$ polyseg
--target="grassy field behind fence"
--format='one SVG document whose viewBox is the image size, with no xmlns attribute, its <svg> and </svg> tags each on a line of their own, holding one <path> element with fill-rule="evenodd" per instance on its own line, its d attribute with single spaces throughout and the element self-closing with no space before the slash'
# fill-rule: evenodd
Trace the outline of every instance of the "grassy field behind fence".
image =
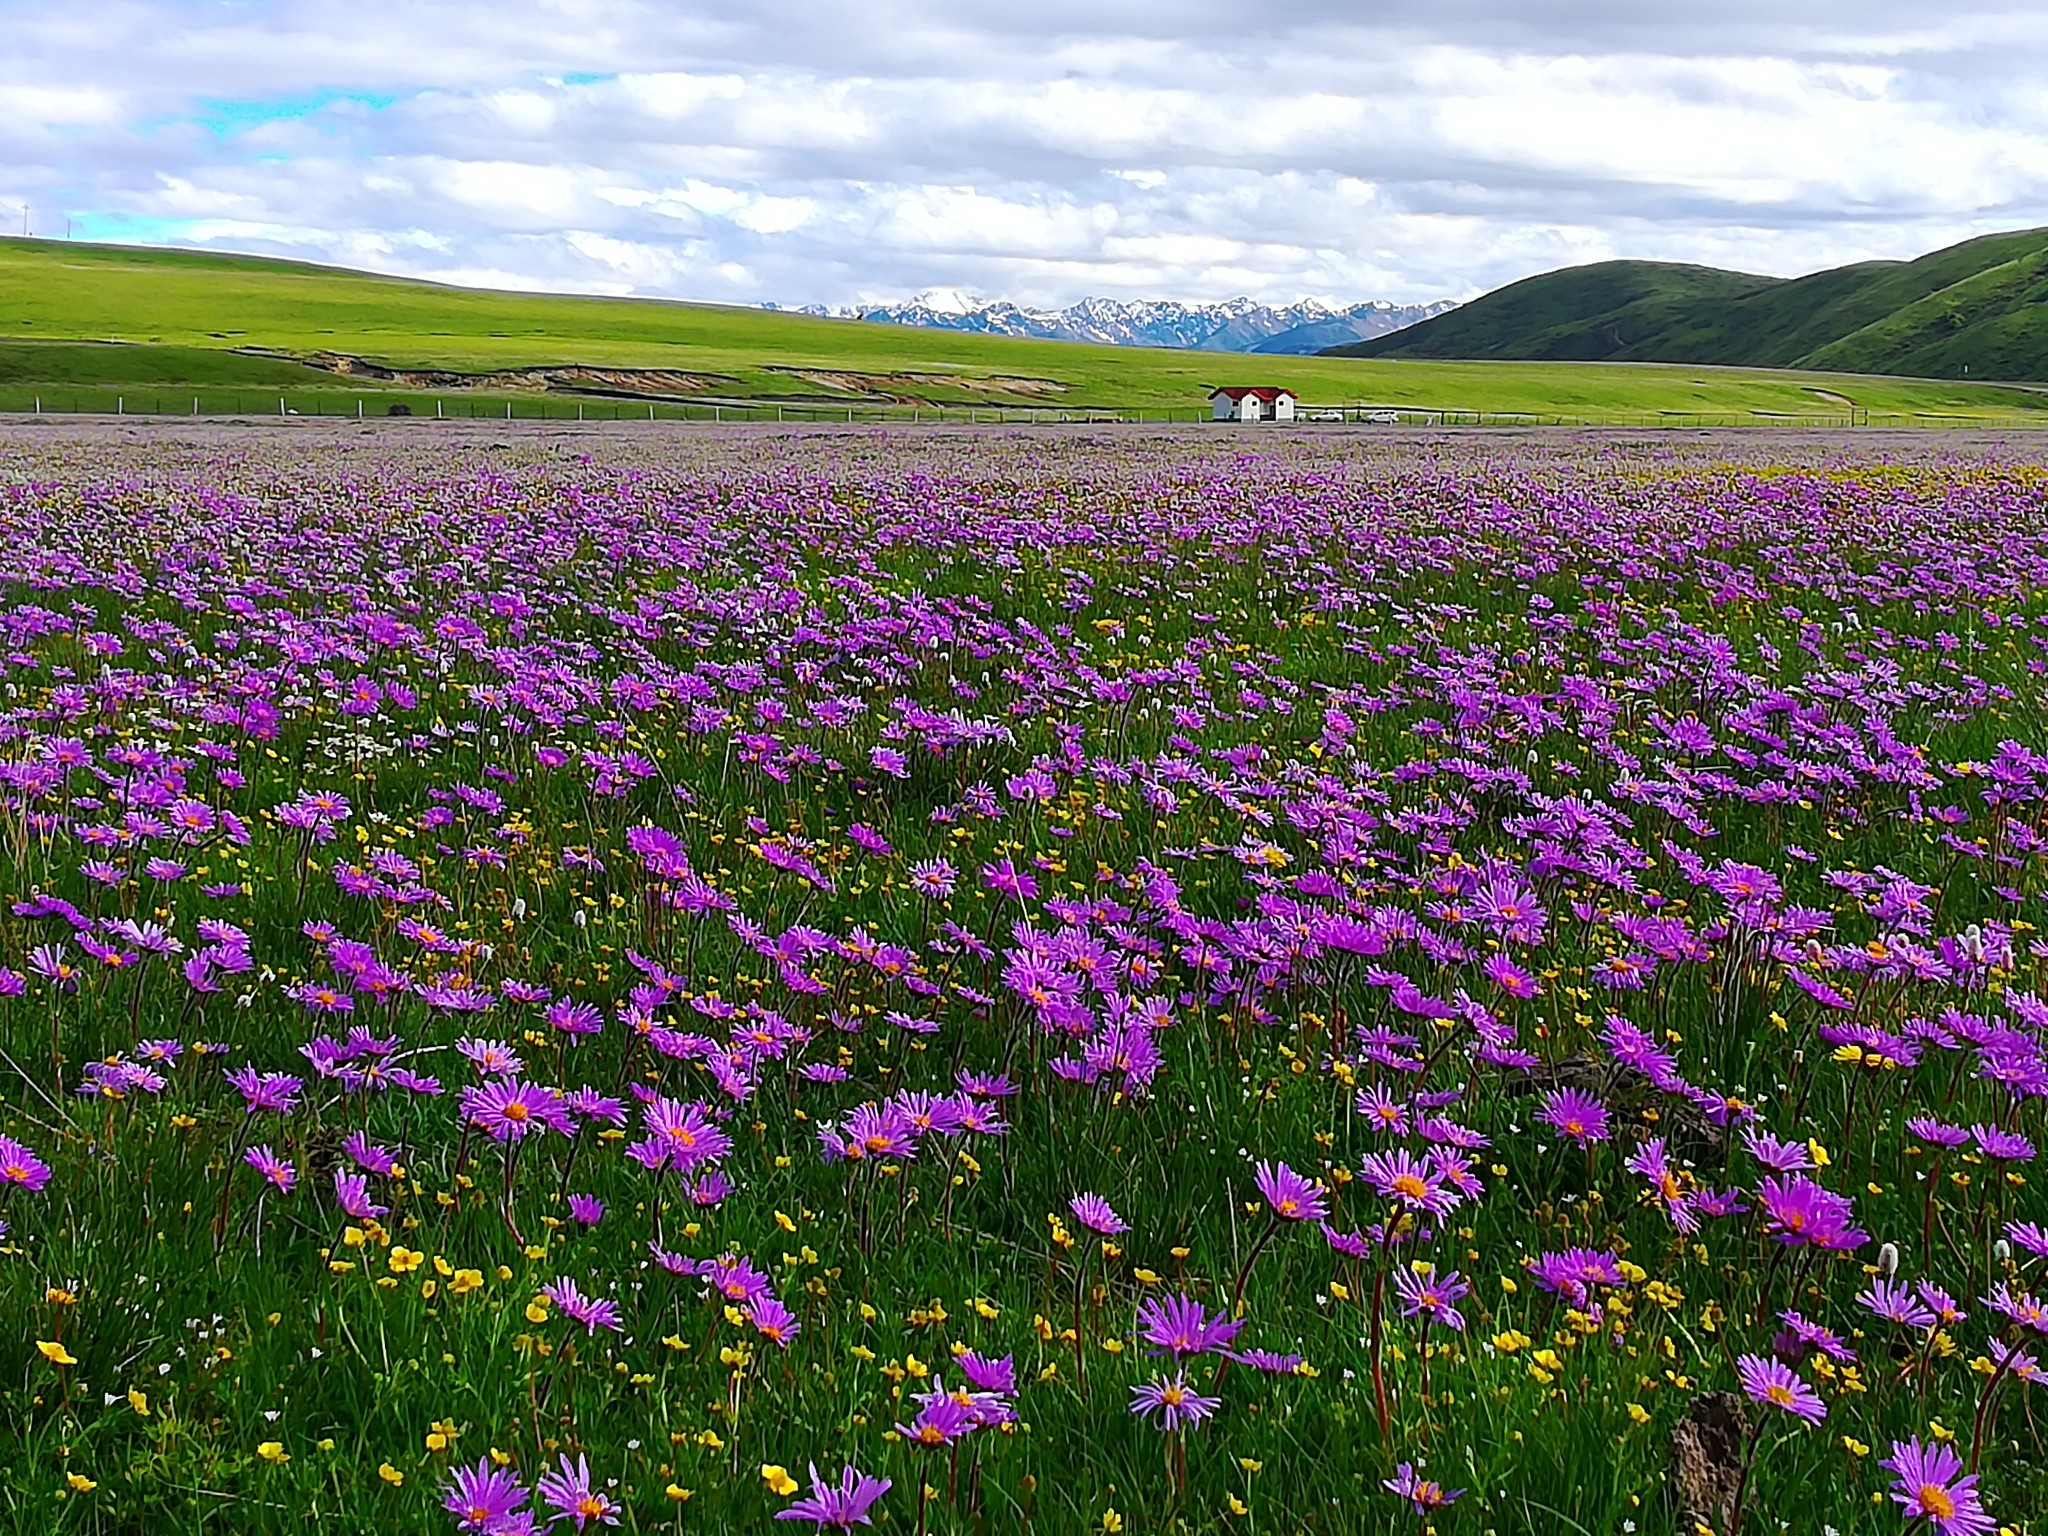
<svg viewBox="0 0 2048 1536">
<path fill-rule="evenodd" d="M 1627 424 L 2048 422 L 2048 394 L 2020 387 L 1867 376 L 1647 364 L 1467 363 L 1244 356 L 987 337 L 708 305 L 477 291 L 257 258 L 27 240 L 0 241 L 0 411 L 192 413 L 279 414 L 278 399 L 303 414 L 379 414 L 396 396 L 417 412 L 439 396 L 447 413 L 574 417 L 580 401 L 588 419 L 658 398 L 657 414 L 721 417 L 737 407 L 798 416 L 824 409 L 886 420 L 943 407 L 951 420 L 1002 409 L 1010 420 L 1104 411 L 1199 420 L 1209 388 L 1238 381 L 1289 386 L 1310 404 L 1391 407 L 1419 419 L 1512 417 L 1566 424 Z M 337 373 L 298 361 L 323 353 L 361 359 L 381 369 L 460 376 L 428 384 Z"/>
</svg>

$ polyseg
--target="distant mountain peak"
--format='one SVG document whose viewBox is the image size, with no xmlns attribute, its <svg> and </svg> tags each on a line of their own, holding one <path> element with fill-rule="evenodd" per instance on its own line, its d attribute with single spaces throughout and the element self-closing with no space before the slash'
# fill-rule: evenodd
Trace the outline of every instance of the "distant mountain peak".
<svg viewBox="0 0 2048 1536">
<path fill-rule="evenodd" d="M 1033 308 L 986 298 L 958 288 L 930 288 L 908 301 L 839 307 L 803 306 L 802 313 L 915 327 L 1111 345 L 1305 356 L 1334 346 L 1372 339 L 1427 320 L 1455 307 L 1449 300 L 1408 306 L 1377 299 L 1335 308 L 1310 298 L 1276 308 L 1243 295 L 1211 304 L 1090 297 L 1060 309 Z"/>
</svg>

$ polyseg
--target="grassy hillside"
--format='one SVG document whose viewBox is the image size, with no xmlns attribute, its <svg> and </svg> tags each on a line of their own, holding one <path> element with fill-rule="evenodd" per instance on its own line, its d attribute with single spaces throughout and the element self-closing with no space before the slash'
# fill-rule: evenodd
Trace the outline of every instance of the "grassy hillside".
<svg viewBox="0 0 2048 1536">
<path fill-rule="evenodd" d="M 1592 419 L 1682 413 L 1801 416 L 1853 405 L 1874 414 L 1986 416 L 2048 410 L 2048 400 L 2029 393 L 1910 380 L 1696 368 L 1564 367 L 1551 364 L 1364 362 L 1340 357 L 1238 357 L 967 335 L 718 306 L 469 290 L 269 259 L 42 241 L 0 240 L 0 408 L 20 409 L 30 394 L 53 394 L 55 406 L 123 388 L 175 410 L 179 394 L 245 391 L 258 409 L 266 396 L 376 398 L 389 393 L 733 401 L 1198 408 L 1215 383 L 1271 383 L 1294 388 L 1306 402 L 1375 404 L 1427 411 L 1513 412 Z M 1728 298 L 1756 280 L 1686 268 L 1693 300 Z M 1662 289 L 1642 293 L 1644 304 L 1670 299 Z"/>
<path fill-rule="evenodd" d="M 1337 350 L 1340 355 L 1368 358 L 1443 359 L 1462 358 L 1639 361 L 1827 369 L 1933 377 L 2048 380 L 2048 229 L 1980 237 L 1909 262 L 1868 262 L 1785 280 L 1666 263 L 1606 262 L 1527 278 L 1409 330 Z"/>
</svg>

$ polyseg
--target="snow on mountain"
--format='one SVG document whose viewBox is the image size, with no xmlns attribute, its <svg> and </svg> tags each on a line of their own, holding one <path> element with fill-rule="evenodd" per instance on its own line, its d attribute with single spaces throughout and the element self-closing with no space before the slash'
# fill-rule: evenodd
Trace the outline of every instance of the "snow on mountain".
<svg viewBox="0 0 2048 1536">
<path fill-rule="evenodd" d="M 1213 304 L 1086 298 L 1063 309 L 1028 308 L 951 289 L 934 289 L 906 302 L 841 307 L 803 306 L 802 313 L 934 329 L 1125 346 L 1301 355 L 1402 329 L 1455 307 L 1449 300 L 1406 306 L 1375 300 L 1336 309 L 1311 300 L 1274 308 L 1240 297 Z"/>
</svg>

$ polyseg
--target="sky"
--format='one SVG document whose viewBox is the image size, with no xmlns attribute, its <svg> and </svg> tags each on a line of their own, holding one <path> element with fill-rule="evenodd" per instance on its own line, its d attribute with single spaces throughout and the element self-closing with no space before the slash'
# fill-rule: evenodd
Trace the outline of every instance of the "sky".
<svg viewBox="0 0 2048 1536">
<path fill-rule="evenodd" d="M 596 0 L 0 0 L 0 222 L 51 235 L 277 254 L 465 284 L 786 305 L 886 301 L 937 288 L 1050 306 L 1087 297 L 1330 301 L 1464 299 L 1539 270 L 1625 255 L 1790 275 L 1861 258 L 1906 258 L 1975 234 L 2048 224 L 2048 4 L 1913 0 L 1384 0 Z"/>
</svg>

